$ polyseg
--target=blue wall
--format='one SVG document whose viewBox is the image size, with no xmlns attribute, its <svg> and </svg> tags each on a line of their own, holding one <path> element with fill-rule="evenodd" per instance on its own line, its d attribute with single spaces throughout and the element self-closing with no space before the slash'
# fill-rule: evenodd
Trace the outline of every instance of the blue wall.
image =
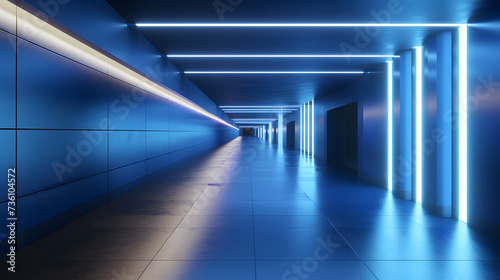
<svg viewBox="0 0 500 280">
<path fill-rule="evenodd" d="M 137 186 L 163 171 L 205 150 L 213 148 L 238 136 L 238 131 L 195 112 L 136 88 L 39 46 L 18 38 L 14 35 L 0 30 L 0 81 L 2 85 L 0 93 L 0 166 L 3 171 L 17 166 L 18 222 L 19 243 L 24 246 L 77 216 L 58 220 L 62 214 L 83 205 L 88 207 L 77 212 L 81 214 Z M 218 115 L 220 110 L 188 80 L 184 77 L 134 30 L 124 27 L 124 22 L 106 2 L 96 1 L 72 1 L 60 8 L 56 18 L 85 36 L 146 73 L 150 65 L 159 66 L 162 82 Z M 93 25 L 93 20 L 107 27 L 112 26 L 122 31 L 110 37 L 100 36 L 103 28 Z M 78 9 L 91 9 L 95 17 L 83 19 Z M 6 214 L 6 191 L 0 194 L 0 206 Z M 5 228 L 0 231 L 0 241 L 5 238 Z M 50 226 L 42 228 L 46 223 L 50 220 Z M 90 25 L 85 27 L 84 20 L 88 21 Z"/>
<path fill-rule="evenodd" d="M 498 52 L 500 44 L 500 10 L 497 10 L 469 25 L 469 47 L 468 51 L 469 61 L 468 82 L 469 86 L 468 131 L 468 171 L 469 224 L 500 233 L 500 205 L 498 201 L 500 197 L 498 161 L 500 157 L 500 73 L 498 63 Z"/>
<path fill-rule="evenodd" d="M 452 123 L 451 118 L 453 94 L 452 85 L 452 33 L 448 31 L 439 33 L 428 38 L 424 46 L 424 63 L 422 103 L 422 139 L 422 193 L 422 203 L 430 211 L 438 215 L 448 217 L 452 216 L 452 136 Z"/>
</svg>

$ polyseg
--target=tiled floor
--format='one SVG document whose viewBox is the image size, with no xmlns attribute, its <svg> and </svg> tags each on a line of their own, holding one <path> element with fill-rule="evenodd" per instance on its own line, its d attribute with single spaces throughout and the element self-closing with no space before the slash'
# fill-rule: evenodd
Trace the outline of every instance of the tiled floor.
<svg viewBox="0 0 500 280">
<path fill-rule="evenodd" d="M 20 252 L 17 276 L 21 279 L 79 279 L 124 280 L 138 279 L 239 280 L 253 279 L 264 280 L 341 279 L 438 279 L 443 280 L 470 279 L 500 279 L 500 245 L 498 240 L 476 231 L 457 221 L 428 215 L 418 204 L 393 198 L 387 191 L 359 181 L 352 176 L 336 172 L 326 167 L 314 165 L 311 160 L 294 151 L 277 152 L 276 146 L 255 138 L 238 138 L 207 156 L 168 172 L 54 233 Z"/>
</svg>

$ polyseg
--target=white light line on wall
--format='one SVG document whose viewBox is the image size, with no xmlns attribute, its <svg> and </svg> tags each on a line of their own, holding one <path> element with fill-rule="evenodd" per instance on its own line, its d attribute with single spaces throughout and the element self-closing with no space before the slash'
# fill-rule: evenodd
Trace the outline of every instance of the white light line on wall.
<svg viewBox="0 0 500 280">
<path fill-rule="evenodd" d="M 178 27 L 215 27 L 219 28 L 230 27 L 458 27 L 462 24 L 444 23 L 417 23 L 415 24 L 401 23 L 330 23 L 136 23 L 136 27 Z"/>
<path fill-rule="evenodd" d="M 276 74 L 318 74 L 363 74 L 366 72 L 360 71 L 186 71 L 183 73 L 188 74 L 228 74 L 228 75 L 235 74 Z"/>
<path fill-rule="evenodd" d="M 314 119 L 315 113 L 315 107 L 314 98 L 311 103 L 312 109 L 311 119 L 312 131 L 312 153 L 311 153 L 314 158 L 315 150 L 315 117 Z"/>
<path fill-rule="evenodd" d="M 393 190 L 393 162 L 392 164 L 393 156 L 393 139 L 392 141 L 393 133 L 393 93 L 393 61 L 387 61 L 388 69 L 388 75 L 387 73 L 388 79 L 388 190 L 391 191 Z"/>
<path fill-rule="evenodd" d="M 468 140 L 468 125 L 467 121 L 468 115 L 468 27 L 466 24 L 459 27 L 459 144 L 459 191 L 459 220 L 468 223 Z"/>
<path fill-rule="evenodd" d="M 422 76 L 423 72 L 422 63 L 422 47 L 415 47 L 416 55 L 416 78 L 415 85 L 416 83 L 415 112 L 415 125 L 416 129 L 415 134 L 415 143 L 416 147 L 415 162 L 415 193 L 416 197 L 415 199 L 417 203 L 422 203 L 422 147 L 422 81 Z"/>
<path fill-rule="evenodd" d="M 316 54 L 317 55 L 297 54 L 267 54 L 269 55 L 261 54 L 252 55 L 250 54 L 230 55 L 216 54 L 209 55 L 209 54 L 204 55 L 200 54 L 196 55 L 194 54 L 170 54 L 166 57 L 173 58 L 396 58 L 400 56 L 394 55 L 349 55 L 327 54 L 322 55 Z"/>
</svg>

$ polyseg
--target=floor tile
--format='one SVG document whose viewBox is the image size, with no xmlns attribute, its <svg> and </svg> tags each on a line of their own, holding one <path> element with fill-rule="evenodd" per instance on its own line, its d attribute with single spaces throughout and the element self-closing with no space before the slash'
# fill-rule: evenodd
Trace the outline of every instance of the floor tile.
<svg viewBox="0 0 500 280">
<path fill-rule="evenodd" d="M 336 231 L 332 228 L 255 228 L 255 240 L 256 260 L 301 260 L 319 254 L 326 260 L 359 260 L 354 252 Z"/>
<path fill-rule="evenodd" d="M 500 279 L 500 262 L 466 261 L 367 261 L 367 265 L 375 274 L 379 279 L 396 280 L 400 279 L 413 280 L 429 279 L 430 280 L 442 280 L 446 279 L 453 280 L 487 279 L 489 280 Z"/>
<path fill-rule="evenodd" d="M 249 215 L 245 216 L 227 215 L 223 216 L 202 216 L 186 215 L 178 227 L 185 227 L 189 228 L 198 227 L 248 227 L 252 228 L 254 225 L 253 216 Z"/>
<path fill-rule="evenodd" d="M 172 235 L 161 249 L 154 260 L 239 260 L 254 261 L 254 251 L 253 230 L 250 228 L 177 228 Z"/>
<path fill-rule="evenodd" d="M 362 261 L 319 261 L 313 258 L 308 258 L 301 261 L 258 261 L 256 266 L 257 270 L 257 280 L 295 279 L 322 280 L 327 280 L 331 279 L 340 280 L 375 280 L 377 279 L 370 271 Z"/>
<path fill-rule="evenodd" d="M 332 228 L 332 226 L 327 219 L 323 216 L 309 216 L 303 215 L 299 216 L 283 215 L 266 215 L 258 216 L 254 216 L 255 227 L 321 227 Z"/>
<path fill-rule="evenodd" d="M 146 270 L 140 279 L 143 280 L 194 280 L 192 279 L 201 280 L 236 280 L 255 280 L 255 265 L 253 261 L 249 262 L 235 261 L 153 261 Z"/>
</svg>

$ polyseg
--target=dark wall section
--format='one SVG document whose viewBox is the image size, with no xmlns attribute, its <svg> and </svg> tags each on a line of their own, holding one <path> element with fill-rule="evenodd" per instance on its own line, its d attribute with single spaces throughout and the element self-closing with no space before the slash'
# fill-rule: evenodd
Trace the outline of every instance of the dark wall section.
<svg viewBox="0 0 500 280">
<path fill-rule="evenodd" d="M 500 105 L 500 76 L 498 64 L 498 50 L 500 43 L 500 11 L 498 10 L 469 25 L 469 42 L 468 55 L 469 59 L 468 84 L 469 101 L 468 116 L 468 189 L 469 211 L 468 218 L 469 224 L 500 233 L 500 204 L 498 200 L 500 193 L 498 177 L 498 161 L 500 157 Z"/>
<path fill-rule="evenodd" d="M 387 90 L 386 65 L 381 65 L 373 73 L 363 75 L 352 82 L 340 88 L 336 89 L 328 95 L 319 97 L 315 99 L 316 140 L 315 149 L 315 155 L 316 159 L 327 162 L 328 144 L 327 139 L 328 125 L 327 112 L 329 111 L 351 103 L 357 102 L 358 109 L 357 123 L 358 121 L 357 142 L 357 157 L 358 175 L 362 178 L 382 187 L 386 187 L 387 165 Z"/>
<path fill-rule="evenodd" d="M 348 168 L 357 171 L 358 167 L 358 106 L 357 102 L 356 102 L 327 111 L 327 164 L 344 168 Z"/>
<path fill-rule="evenodd" d="M 213 148 L 238 136 L 238 131 L 202 115 L 113 78 L 39 46 L 0 31 L 0 126 L 0 168 L 6 172 L 8 168 L 17 167 L 18 223 L 18 244 L 22 247 L 96 207 L 137 186 L 156 175 L 206 150 Z M 132 58 L 131 64 L 139 65 L 140 57 L 147 57 L 155 51 L 134 31 L 122 31 L 118 35 L 114 34 L 107 40 L 122 42 L 125 49 L 132 45 L 136 50 L 133 54 L 123 49 L 122 58 Z M 165 64 L 167 86 L 173 85 L 180 93 L 197 99 L 201 92 L 187 80 L 180 77 L 174 68 Z M 113 10 L 99 7 L 90 14 L 96 14 L 97 21 L 106 17 L 118 20 Z M 6 213 L 7 192 L 2 192 L 0 196 L 2 213 Z M 72 1 L 71 11 L 77 8 L 88 9 L 82 1 Z M 117 30 L 126 28 L 121 20 L 114 23 Z M 6 229 L 0 229 L 0 240 L 6 239 Z M 107 4 L 103 1 L 88 1 L 88 5 Z M 202 105 L 209 106 L 209 98 L 200 98 Z M 102 32 L 102 28 L 93 27 L 96 34 Z M 109 42 L 115 49 L 119 53 L 119 45 Z M 60 14 L 69 7 L 60 6 Z M 103 37 L 100 46 L 107 44 Z M 159 60 L 159 52 L 154 59 Z"/>
<path fill-rule="evenodd" d="M 295 129 L 296 125 L 295 126 L 295 121 L 291 121 L 291 122 L 286 123 L 286 145 L 288 149 L 295 149 L 296 147 L 295 139 L 296 137 Z"/>
</svg>

